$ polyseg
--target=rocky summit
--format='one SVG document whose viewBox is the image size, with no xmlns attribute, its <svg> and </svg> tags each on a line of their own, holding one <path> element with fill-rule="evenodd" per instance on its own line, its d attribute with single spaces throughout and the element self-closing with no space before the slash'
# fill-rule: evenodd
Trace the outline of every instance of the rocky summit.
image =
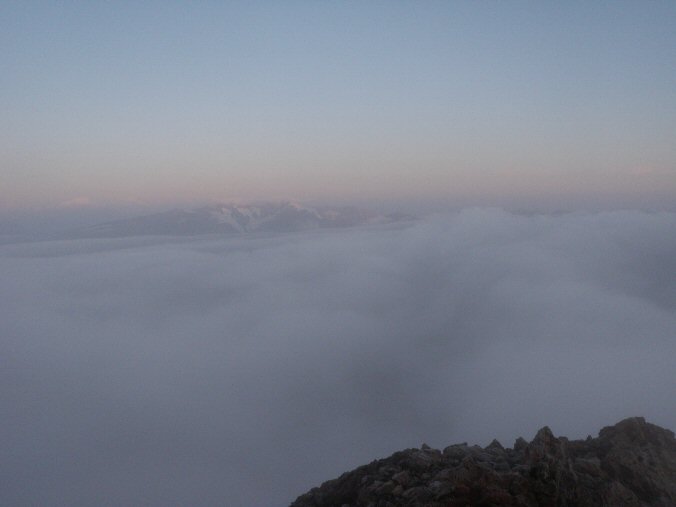
<svg viewBox="0 0 676 507">
<path fill-rule="evenodd" d="M 384 507 L 407 506 L 446 507 L 484 506 L 550 507 L 642 507 L 647 506 L 676 507 L 676 440 L 673 432 L 647 422 L 641 417 L 626 419 L 613 426 L 603 428 L 597 438 L 589 437 L 585 440 L 569 440 L 564 437 L 555 437 L 547 426 L 539 430 L 530 443 L 519 437 L 512 448 L 505 448 L 496 440 L 484 448 L 465 444 L 453 445 L 440 450 L 424 445 L 419 449 L 409 449 L 398 452 L 387 458 L 374 461 L 327 482 L 296 499 L 290 507 Z"/>
</svg>

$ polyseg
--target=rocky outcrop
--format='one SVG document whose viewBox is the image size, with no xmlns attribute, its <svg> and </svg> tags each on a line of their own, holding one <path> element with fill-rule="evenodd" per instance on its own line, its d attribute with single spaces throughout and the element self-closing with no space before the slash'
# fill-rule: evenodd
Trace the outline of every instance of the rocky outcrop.
<svg viewBox="0 0 676 507">
<path fill-rule="evenodd" d="M 673 432 L 648 423 L 641 417 L 627 419 L 601 430 L 598 437 L 571 441 L 564 437 L 555 437 L 548 427 L 541 428 L 530 443 L 519 437 L 512 448 L 505 448 L 495 440 L 485 448 L 463 444 L 449 446 L 442 451 L 423 445 L 421 449 L 408 449 L 356 469 L 309 491 L 292 503 L 292 507 L 384 507 L 407 506 L 448 507 L 484 506 L 547 507 L 645 507 L 649 506 L 676 507 L 676 440 Z"/>
</svg>

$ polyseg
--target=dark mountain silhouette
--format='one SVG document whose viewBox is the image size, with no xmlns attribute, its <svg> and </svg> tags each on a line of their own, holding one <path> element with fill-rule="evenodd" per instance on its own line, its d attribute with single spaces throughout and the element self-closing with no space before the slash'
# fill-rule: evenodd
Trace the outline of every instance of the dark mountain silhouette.
<svg viewBox="0 0 676 507">
<path fill-rule="evenodd" d="M 529 444 L 520 437 L 510 450 L 495 440 L 485 448 L 463 444 L 449 446 L 442 451 L 423 445 L 421 449 L 408 449 L 356 469 L 309 491 L 292 503 L 292 507 L 393 507 L 402 506 L 451 507 L 471 506 L 560 507 L 624 507 L 676 507 L 676 442 L 673 432 L 648 423 L 641 417 L 624 420 L 613 426 L 603 428 L 597 437 L 571 441 L 564 437 L 555 437 L 548 427 L 541 428 Z"/>
</svg>

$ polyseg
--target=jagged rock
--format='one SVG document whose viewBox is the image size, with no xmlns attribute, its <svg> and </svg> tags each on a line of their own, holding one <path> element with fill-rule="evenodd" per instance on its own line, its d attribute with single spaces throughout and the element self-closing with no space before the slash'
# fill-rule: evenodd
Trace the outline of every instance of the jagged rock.
<svg viewBox="0 0 676 507">
<path fill-rule="evenodd" d="M 486 450 L 495 450 L 504 451 L 504 448 L 497 439 L 494 439 L 486 448 Z"/>
<path fill-rule="evenodd" d="M 408 486 L 411 482 L 411 478 L 409 473 L 406 471 L 402 471 L 393 475 L 392 478 L 394 481 L 404 487 Z"/>
<path fill-rule="evenodd" d="M 570 441 L 564 437 L 556 437 L 548 427 L 540 429 L 530 443 L 519 437 L 511 450 L 495 440 L 485 448 L 463 444 L 448 446 L 441 452 L 426 445 L 419 449 L 408 449 L 356 469 L 309 491 L 292 503 L 292 507 L 333 507 L 347 505 L 351 507 L 386 507 L 413 506 L 436 507 L 476 506 L 551 507 L 676 507 L 676 440 L 672 432 L 649 423 L 639 417 L 624 420 L 614 426 L 603 428 L 597 438 Z"/>
<path fill-rule="evenodd" d="M 513 447 L 514 451 L 522 451 L 527 447 L 528 443 L 526 440 L 521 437 L 518 437 L 515 442 L 514 446 Z"/>
<path fill-rule="evenodd" d="M 464 444 L 459 444 L 453 445 L 446 447 L 443 451 L 443 455 L 448 458 L 453 459 L 462 460 L 469 451 L 466 443 L 462 443 Z"/>
</svg>

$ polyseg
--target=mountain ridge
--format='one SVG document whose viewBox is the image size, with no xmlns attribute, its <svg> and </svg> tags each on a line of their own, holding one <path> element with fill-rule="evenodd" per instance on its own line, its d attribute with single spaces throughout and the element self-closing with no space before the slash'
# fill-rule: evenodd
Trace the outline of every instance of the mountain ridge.
<svg viewBox="0 0 676 507">
<path fill-rule="evenodd" d="M 143 235 L 190 235 L 216 233 L 229 234 L 243 234 L 255 232 L 294 232 L 324 228 L 343 228 L 373 224 L 382 224 L 414 219 L 412 216 L 398 213 L 381 214 L 360 208 L 348 206 L 338 207 L 309 207 L 290 201 L 275 202 L 266 202 L 247 204 L 221 203 L 187 210 L 179 209 L 118 220 L 79 229 L 71 233 L 76 237 L 119 237 Z"/>
<path fill-rule="evenodd" d="M 600 430 L 598 437 L 584 440 L 570 440 L 565 437 L 555 437 L 549 427 L 541 428 L 530 443 L 519 437 L 512 448 L 504 448 L 496 439 L 484 448 L 457 443 L 438 451 L 424 444 L 420 449 L 407 449 L 357 468 L 323 484 L 298 497 L 290 507 L 395 507 L 404 506 L 449 507 L 473 506 L 490 507 L 512 506 L 519 507 L 672 507 L 676 506 L 676 440 L 673 432 L 647 422 L 641 417 L 632 417 Z"/>
</svg>

